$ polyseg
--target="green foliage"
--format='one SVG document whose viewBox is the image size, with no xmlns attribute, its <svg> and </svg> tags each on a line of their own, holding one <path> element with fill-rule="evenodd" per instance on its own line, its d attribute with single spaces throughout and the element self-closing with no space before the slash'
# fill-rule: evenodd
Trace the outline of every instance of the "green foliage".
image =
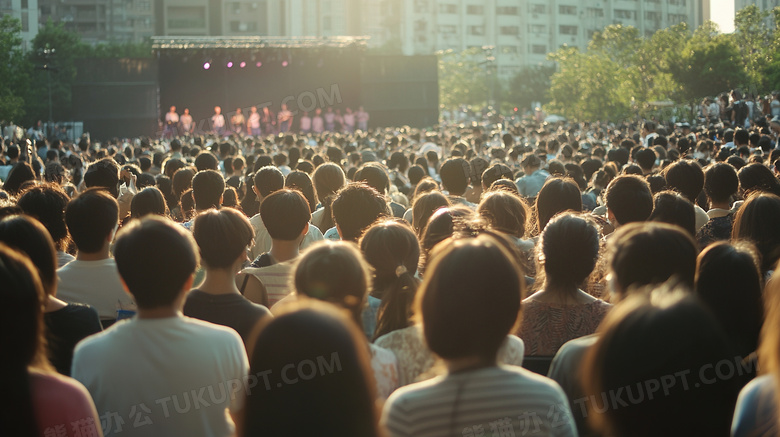
<svg viewBox="0 0 780 437">
<path fill-rule="evenodd" d="M 533 102 L 540 102 L 544 105 L 550 101 L 548 94 L 551 84 L 551 78 L 555 71 L 555 67 L 551 65 L 541 65 L 537 66 L 530 66 L 522 68 L 518 74 L 508 81 L 508 85 L 503 93 L 511 106 L 529 109 Z"/>
<path fill-rule="evenodd" d="M 21 51 L 21 22 L 9 15 L 3 15 L 0 19 L 0 120 L 20 122 L 25 114 L 24 105 L 24 99 L 20 92 L 28 87 L 28 66 Z"/>
<path fill-rule="evenodd" d="M 736 12 L 734 39 L 742 61 L 745 67 L 752 86 L 764 87 L 764 80 L 762 73 L 764 68 L 771 60 L 770 32 L 765 23 L 769 13 L 761 10 L 755 5 L 750 5 Z"/>
<path fill-rule="evenodd" d="M 462 52 L 452 52 L 448 51 L 440 54 L 438 64 L 439 72 L 440 103 L 446 107 L 455 107 L 462 104 L 471 105 L 485 105 L 487 99 L 488 81 L 486 66 L 480 63 L 484 61 L 485 57 L 484 53 L 480 48 L 466 50 Z"/>
</svg>

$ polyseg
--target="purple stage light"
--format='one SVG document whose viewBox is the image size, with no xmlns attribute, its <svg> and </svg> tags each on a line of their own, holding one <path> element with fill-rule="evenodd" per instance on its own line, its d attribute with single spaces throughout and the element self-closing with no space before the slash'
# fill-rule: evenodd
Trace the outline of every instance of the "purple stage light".
<svg viewBox="0 0 780 437">
<path fill-rule="evenodd" d="M 206 62 L 203 64 L 203 68 L 206 70 L 210 69 L 211 65 L 211 63 L 210 62 Z"/>
<path fill-rule="evenodd" d="M 256 64 L 256 67 L 259 68 L 262 66 L 262 62 L 258 61 Z"/>
<path fill-rule="evenodd" d="M 239 65 L 240 68 L 245 68 L 246 66 L 246 62 L 242 61 Z"/>
<path fill-rule="evenodd" d="M 233 66 L 233 62 L 231 61 L 230 60 L 227 64 L 227 68 L 232 68 Z"/>
<path fill-rule="evenodd" d="M 287 62 L 289 61 L 285 60 L 282 62 L 282 66 L 285 67 L 287 67 L 289 63 Z"/>
</svg>

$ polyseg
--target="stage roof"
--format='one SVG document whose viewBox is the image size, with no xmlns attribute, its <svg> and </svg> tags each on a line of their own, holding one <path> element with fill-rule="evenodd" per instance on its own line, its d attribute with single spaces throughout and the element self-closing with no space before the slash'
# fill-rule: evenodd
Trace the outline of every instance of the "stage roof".
<svg viewBox="0 0 780 437">
<path fill-rule="evenodd" d="M 368 36 L 343 36 L 321 37 L 276 37 L 262 36 L 212 37 L 168 37 L 154 36 L 152 40 L 152 47 L 154 51 L 171 50 L 236 49 L 291 49 L 333 48 L 337 49 L 358 48 L 362 49 L 366 47 Z"/>
</svg>

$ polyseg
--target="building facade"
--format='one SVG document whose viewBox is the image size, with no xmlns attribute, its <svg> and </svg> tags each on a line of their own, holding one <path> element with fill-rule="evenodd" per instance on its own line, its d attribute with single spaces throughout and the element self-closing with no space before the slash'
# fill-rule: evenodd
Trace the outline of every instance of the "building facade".
<svg viewBox="0 0 780 437">
<path fill-rule="evenodd" d="M 21 24 L 22 50 L 26 51 L 31 49 L 33 40 L 38 32 L 38 15 L 39 11 L 38 4 L 38 0 L 0 0 L 0 15 L 9 15 L 20 20 Z"/>
<path fill-rule="evenodd" d="M 152 5 L 152 0 L 39 0 L 39 11 L 38 22 L 42 26 L 50 20 L 64 23 L 66 29 L 79 33 L 84 41 L 88 43 L 113 42 L 140 42 L 154 34 L 154 11 Z"/>
</svg>

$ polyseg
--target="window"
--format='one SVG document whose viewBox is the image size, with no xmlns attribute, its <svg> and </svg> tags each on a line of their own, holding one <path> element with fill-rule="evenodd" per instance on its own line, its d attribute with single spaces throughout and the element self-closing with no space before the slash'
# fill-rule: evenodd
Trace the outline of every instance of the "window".
<svg viewBox="0 0 780 437">
<path fill-rule="evenodd" d="M 546 55 L 547 53 L 547 49 L 546 45 L 532 45 L 531 50 L 532 54 L 542 54 Z"/>
<path fill-rule="evenodd" d="M 257 22 L 252 22 L 230 21 L 230 27 L 232 32 L 257 32 Z"/>
<path fill-rule="evenodd" d="M 470 15 L 483 15 L 484 13 L 484 7 L 481 5 L 468 5 L 467 8 L 467 14 Z"/>
<path fill-rule="evenodd" d="M 529 32 L 532 33 L 538 34 L 545 33 L 547 32 L 546 25 L 535 24 L 531 24 L 530 26 L 529 24 Z"/>
<path fill-rule="evenodd" d="M 645 19 L 648 20 L 660 20 L 662 15 L 658 12 L 652 11 L 645 11 Z"/>
<path fill-rule="evenodd" d="M 670 13 L 669 15 L 668 13 L 668 18 L 669 24 L 677 24 L 683 22 L 687 22 L 688 18 L 687 15 L 683 14 L 674 14 Z"/>
<path fill-rule="evenodd" d="M 206 26 L 206 12 L 204 7 L 171 6 L 168 9 L 168 27 L 172 29 L 201 28 Z"/>
<path fill-rule="evenodd" d="M 27 9 L 29 8 L 28 4 L 28 0 L 21 0 L 21 9 Z"/>
<path fill-rule="evenodd" d="M 24 32 L 28 32 L 30 31 L 29 26 L 29 12 L 25 10 L 21 12 L 21 21 L 22 27 L 21 31 Z"/>
<path fill-rule="evenodd" d="M 418 20 L 414 22 L 414 30 L 417 32 L 423 32 L 427 29 L 427 24 L 425 20 Z"/>
<path fill-rule="evenodd" d="M 576 6 L 568 5 L 559 5 L 559 14 L 564 15 L 576 15 L 577 13 L 577 8 Z"/>
<path fill-rule="evenodd" d="M 472 35 L 484 35 L 485 31 L 483 26 L 469 26 L 468 29 L 468 33 Z"/>
<path fill-rule="evenodd" d="M 496 11 L 497 15 L 515 15 L 515 16 L 519 14 L 518 8 L 515 6 L 500 6 L 495 9 L 497 10 Z"/>
<path fill-rule="evenodd" d="M 241 15 L 242 9 L 242 4 L 239 2 L 231 2 L 230 4 L 230 8 L 232 12 L 233 15 Z"/>
<path fill-rule="evenodd" d="M 534 14 L 546 14 L 546 5 L 544 4 L 532 4 L 530 5 L 529 6 L 530 12 Z"/>
<path fill-rule="evenodd" d="M 519 50 L 517 46 L 507 45 L 503 45 L 505 46 L 500 46 L 500 52 L 504 54 L 517 54 Z"/>
<path fill-rule="evenodd" d="M 617 19 L 626 19 L 635 20 L 636 18 L 636 11 L 628 10 L 615 9 L 614 12 L 616 20 Z"/>
<path fill-rule="evenodd" d="M 457 33 L 457 27 L 454 25 L 439 25 L 438 30 L 439 28 L 439 33 L 446 34 L 453 34 Z"/>
<path fill-rule="evenodd" d="M 578 27 L 577 26 L 565 25 L 560 25 L 559 28 L 559 33 L 563 35 L 577 35 L 578 31 Z"/>
<path fill-rule="evenodd" d="M 457 5 L 453 4 L 439 4 L 439 12 L 443 14 L 456 14 L 457 12 Z"/>
<path fill-rule="evenodd" d="M 501 26 L 500 29 L 500 34 L 503 35 L 518 35 L 519 33 L 519 27 L 517 26 Z"/>
<path fill-rule="evenodd" d="M 604 10 L 600 8 L 587 8 L 587 15 L 590 17 L 597 17 L 599 18 L 604 17 Z"/>
<path fill-rule="evenodd" d="M 669 0 L 669 4 L 672 5 L 686 6 L 686 0 Z M 765 8 L 766 10 L 766 7 Z"/>
</svg>

